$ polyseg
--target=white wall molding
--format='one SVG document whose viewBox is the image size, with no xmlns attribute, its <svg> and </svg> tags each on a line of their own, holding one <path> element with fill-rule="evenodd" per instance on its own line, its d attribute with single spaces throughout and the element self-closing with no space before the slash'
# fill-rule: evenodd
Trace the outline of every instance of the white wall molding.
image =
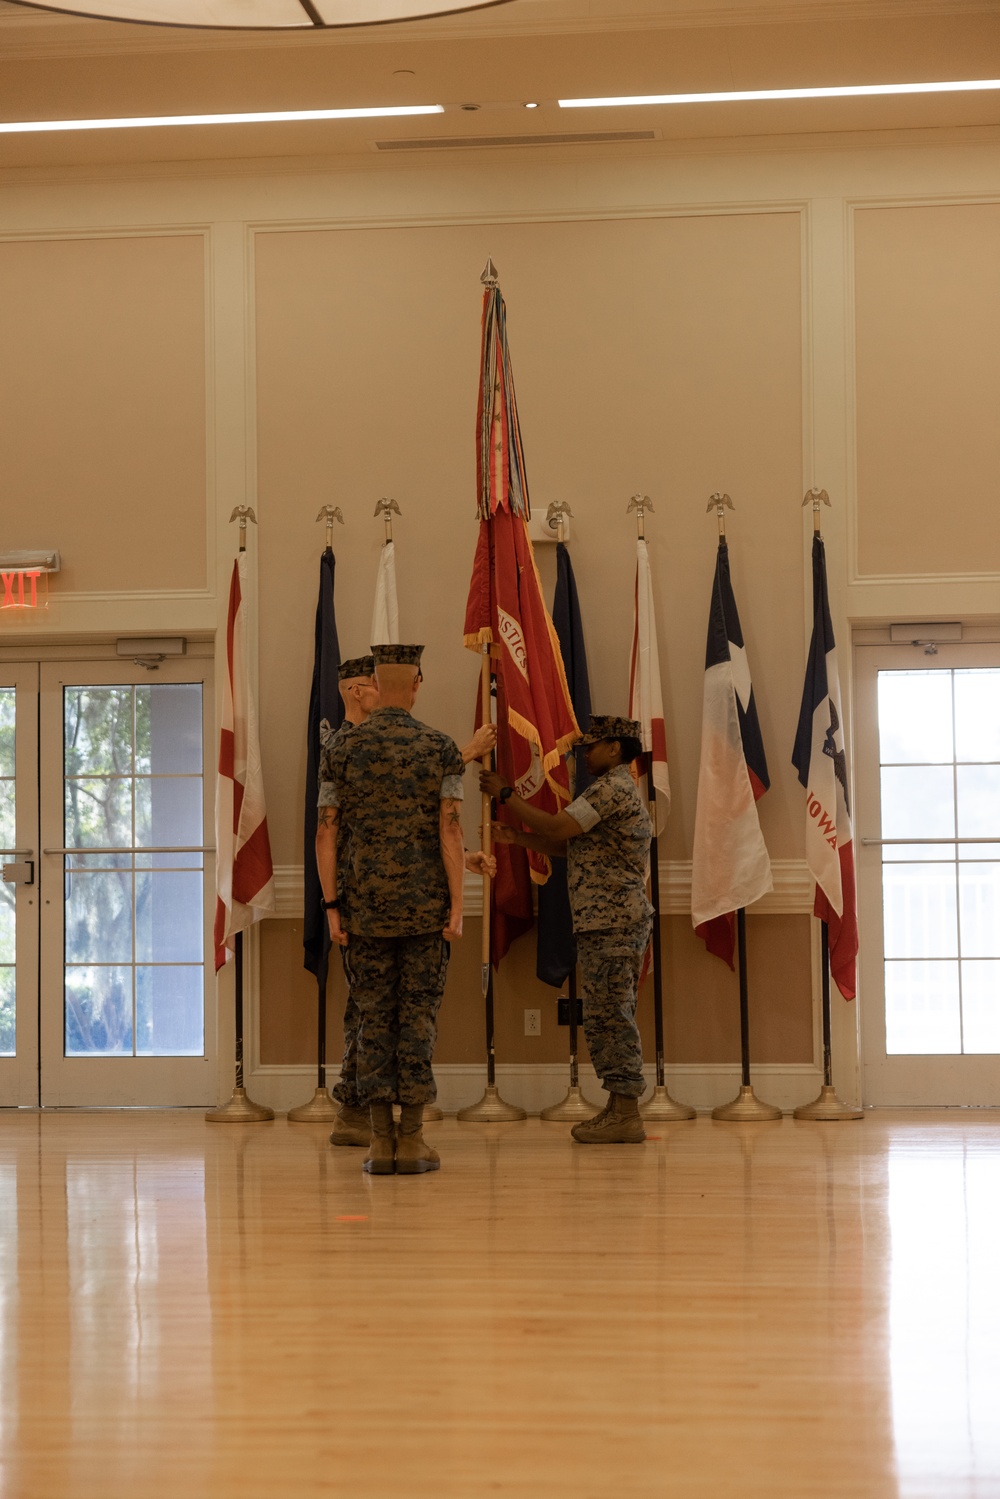
<svg viewBox="0 0 1000 1499">
<path fill-rule="evenodd" d="M 534 1115 L 564 1097 L 568 1086 L 568 1066 L 564 1063 L 524 1064 L 497 1064 L 497 1082 L 503 1097 Z M 737 1062 L 729 1064 L 694 1064 L 666 1065 L 667 1086 L 674 1097 L 705 1112 L 735 1097 L 740 1084 L 740 1068 Z M 316 1084 L 316 1066 L 312 1064 L 295 1066 L 259 1066 L 247 1072 L 248 1090 L 255 1101 L 282 1112 L 308 1101 Z M 817 1096 L 822 1079 L 821 1070 L 811 1063 L 776 1063 L 752 1067 L 752 1079 L 760 1097 L 787 1111 Z M 485 1064 L 442 1064 L 434 1067 L 440 1107 L 449 1114 L 478 1101 L 485 1088 Z M 579 1067 L 583 1094 L 596 1104 L 604 1100 L 594 1069 L 588 1065 Z M 652 1063 L 644 1065 L 644 1075 L 651 1088 L 656 1071 Z M 339 1068 L 327 1067 L 328 1087 L 339 1077 Z"/>
<path fill-rule="evenodd" d="M 805 860 L 772 860 L 774 889 L 748 909 L 748 915 L 811 914 L 815 888 Z M 689 915 L 691 907 L 691 881 L 692 865 L 690 860 L 661 861 L 659 865 L 661 913 L 665 915 Z M 304 890 L 303 865 L 278 865 L 274 870 L 276 901 L 275 918 L 295 919 L 302 917 Z M 466 873 L 464 885 L 465 915 L 469 918 L 482 916 L 482 882 L 479 877 Z"/>
</svg>

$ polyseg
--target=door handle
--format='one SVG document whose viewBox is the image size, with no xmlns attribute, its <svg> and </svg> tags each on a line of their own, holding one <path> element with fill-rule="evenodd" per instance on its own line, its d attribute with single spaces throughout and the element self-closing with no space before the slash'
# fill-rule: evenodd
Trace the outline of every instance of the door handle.
<svg viewBox="0 0 1000 1499">
<path fill-rule="evenodd" d="M 34 861 L 29 860 L 4 864 L 2 873 L 5 884 L 25 885 L 31 886 L 34 882 Z"/>
</svg>

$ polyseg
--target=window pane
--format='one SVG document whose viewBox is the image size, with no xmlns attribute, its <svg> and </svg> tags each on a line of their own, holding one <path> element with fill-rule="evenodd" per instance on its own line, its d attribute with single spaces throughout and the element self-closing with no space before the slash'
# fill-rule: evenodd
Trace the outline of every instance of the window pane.
<svg viewBox="0 0 1000 1499">
<path fill-rule="evenodd" d="M 173 846 L 201 846 L 203 842 L 202 783 L 200 777 L 185 778 L 141 779 L 136 781 L 136 845 Z M 178 864 L 178 859 L 171 855 L 153 856 L 161 864 Z M 200 865 L 201 854 L 188 857 Z"/>
<path fill-rule="evenodd" d="M 958 766 L 956 773 L 958 805 L 958 832 L 967 837 L 982 837 L 1000 834 L 1000 765 Z"/>
<path fill-rule="evenodd" d="M 65 785 L 65 846 L 92 848 L 109 847 L 113 848 L 130 847 L 132 842 L 132 781 L 125 779 L 82 779 L 67 781 Z"/>
<path fill-rule="evenodd" d="M 15 971 L 13 967 L 0 967 L 0 1056 L 15 1056 L 16 1045 L 15 1009 Z"/>
<path fill-rule="evenodd" d="M 950 762 L 953 755 L 951 673 L 945 670 L 922 672 L 880 671 L 878 678 L 878 701 L 880 760 L 881 764 Z"/>
<path fill-rule="evenodd" d="M 65 774 L 71 776 L 86 774 L 129 775 L 132 771 L 132 722 L 133 700 L 131 687 L 79 687 L 64 690 Z"/>
<path fill-rule="evenodd" d="M 897 961 L 885 963 L 886 1054 L 958 1054 L 961 1050 L 958 962 L 926 962 Z"/>
<path fill-rule="evenodd" d="M 1000 961 L 972 961 L 962 963 L 963 1008 L 965 1051 L 971 1053 L 1000 1053 Z"/>
<path fill-rule="evenodd" d="M 65 1055 L 119 1055 L 132 1053 L 132 968 L 123 966 L 96 966 L 67 969 L 65 975 Z"/>
<path fill-rule="evenodd" d="M 202 690 L 200 684 L 159 684 L 136 688 L 136 773 L 159 775 L 182 774 L 200 774 L 202 769 Z"/>
<path fill-rule="evenodd" d="M 942 862 L 950 862 L 953 866 L 955 857 L 953 844 L 907 843 L 897 845 L 891 844 L 883 845 L 881 852 L 884 863 L 905 863 L 917 861 Z"/>
<path fill-rule="evenodd" d="M 15 785 L 14 780 L 0 780 L 0 848 L 14 848 L 16 840 L 15 825 Z"/>
<path fill-rule="evenodd" d="M 12 777 L 15 773 L 15 688 L 1 688 L 0 693 L 0 776 Z"/>
<path fill-rule="evenodd" d="M 1000 859 L 1000 842 L 995 843 L 975 844 L 958 844 L 958 858 L 965 861 L 994 861 Z"/>
<path fill-rule="evenodd" d="M 124 872 L 91 873 L 73 873 L 66 878 L 69 889 L 65 917 L 65 959 L 67 963 L 128 963 L 132 961 L 132 876 Z"/>
<path fill-rule="evenodd" d="M 204 1017 L 203 968 L 199 966 L 139 967 L 136 972 L 137 994 L 137 1055 L 204 1055 Z"/>
<path fill-rule="evenodd" d="M 882 838 L 905 838 L 919 841 L 920 837 L 951 837 L 955 833 L 954 813 L 953 770 L 949 767 L 922 767 L 884 768 L 881 773 L 882 813 Z"/>
<path fill-rule="evenodd" d="M 1000 958 L 1000 863 L 979 863 L 959 866 L 959 877 L 962 957 Z"/>
<path fill-rule="evenodd" d="M 200 963 L 203 959 L 203 883 L 201 873 L 136 873 L 136 958 L 137 962 Z"/>
<path fill-rule="evenodd" d="M 886 958 L 934 958 L 958 956 L 958 927 L 956 909 L 956 865 L 894 865 L 884 868 L 883 875 L 884 938 Z"/>
<path fill-rule="evenodd" d="M 15 959 L 15 900 L 17 886 L 0 883 L 0 963 L 13 963 Z M 12 856 L 0 860 L 0 866 L 13 861 Z"/>
<path fill-rule="evenodd" d="M 1000 761 L 1000 670 L 977 669 L 970 671 L 956 671 L 954 675 L 955 703 L 956 757 L 960 761 Z"/>
</svg>

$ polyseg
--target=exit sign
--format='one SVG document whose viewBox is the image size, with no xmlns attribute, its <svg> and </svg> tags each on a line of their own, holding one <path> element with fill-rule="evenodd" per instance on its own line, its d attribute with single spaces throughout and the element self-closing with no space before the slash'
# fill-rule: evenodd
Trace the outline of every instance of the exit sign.
<svg viewBox="0 0 1000 1499">
<path fill-rule="evenodd" d="M 43 575 L 41 569 L 0 571 L 0 585 L 2 585 L 2 600 L 0 600 L 0 609 L 5 610 L 13 609 L 22 610 L 35 609 L 39 607 L 38 578 Z"/>
</svg>

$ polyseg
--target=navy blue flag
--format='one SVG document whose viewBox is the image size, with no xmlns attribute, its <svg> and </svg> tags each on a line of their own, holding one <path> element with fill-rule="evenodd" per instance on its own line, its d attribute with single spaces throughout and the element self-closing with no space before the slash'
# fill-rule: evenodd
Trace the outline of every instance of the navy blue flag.
<svg viewBox="0 0 1000 1499">
<path fill-rule="evenodd" d="M 315 620 L 314 662 L 307 724 L 307 757 L 304 814 L 304 907 L 303 930 L 304 967 L 325 984 L 330 941 L 314 851 L 317 826 L 318 774 L 322 743 L 343 724 L 344 709 L 339 690 L 338 672 L 340 655 L 334 604 L 335 555 L 328 547 L 321 556 L 319 592 Z"/>
<path fill-rule="evenodd" d="M 575 717 L 581 726 L 590 724 L 591 706 L 588 669 L 578 594 L 568 549 L 561 541 L 557 546 L 557 578 L 552 613 L 553 624 L 558 638 Z M 538 888 L 538 914 L 536 975 L 541 981 L 559 988 L 576 964 L 576 950 L 568 894 L 566 860 L 553 860 L 551 878 Z M 582 748 L 572 752 L 576 758 L 575 795 L 579 795 L 590 783 Z"/>
</svg>

